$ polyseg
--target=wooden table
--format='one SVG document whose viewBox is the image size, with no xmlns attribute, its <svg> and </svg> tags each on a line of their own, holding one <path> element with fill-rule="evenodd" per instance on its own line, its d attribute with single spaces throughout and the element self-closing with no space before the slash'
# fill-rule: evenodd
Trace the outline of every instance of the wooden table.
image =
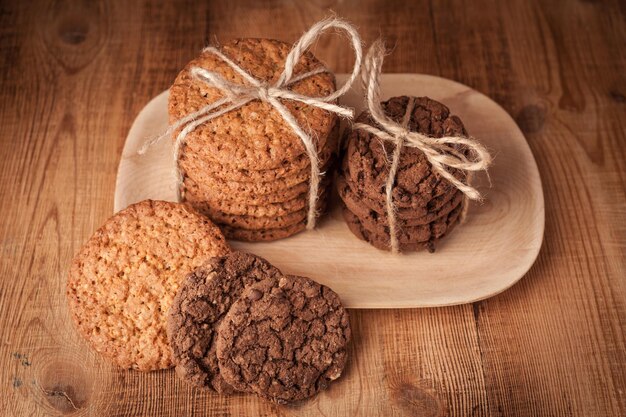
<svg viewBox="0 0 626 417">
<path fill-rule="evenodd" d="M 129 416 L 194 415 L 363 415 L 626 416 L 626 10 L 620 1 L 365 1 L 267 2 L 263 1 L 141 2 L 137 1 L 85 2 L 17 2 L 0 6 L 0 362 L 0 415 L 41 415 L 76 414 Z M 328 14 L 329 8 L 358 25 L 367 44 L 382 34 L 395 49 L 385 63 L 385 72 L 423 72 L 458 80 L 492 97 L 514 117 L 526 136 L 539 165 L 546 201 L 546 239 L 537 263 L 517 285 L 499 296 L 469 305 L 435 309 L 350 311 L 355 337 L 346 374 L 330 390 L 297 407 L 279 407 L 249 396 L 224 397 L 191 389 L 170 371 L 146 374 L 116 370 L 87 348 L 74 330 L 65 306 L 64 285 L 69 261 L 82 243 L 112 212 L 116 170 L 125 137 L 133 118 L 149 99 L 169 86 L 180 68 L 209 41 L 249 36 L 274 37 L 293 42 L 311 23 Z M 315 50 L 340 73 L 348 70 L 352 60 L 346 46 L 338 41 L 322 39 Z"/>
</svg>

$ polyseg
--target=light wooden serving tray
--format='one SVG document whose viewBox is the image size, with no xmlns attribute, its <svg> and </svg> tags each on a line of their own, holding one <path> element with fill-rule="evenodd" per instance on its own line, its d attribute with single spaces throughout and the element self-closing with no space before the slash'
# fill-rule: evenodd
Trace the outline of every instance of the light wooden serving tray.
<svg viewBox="0 0 626 417">
<path fill-rule="evenodd" d="M 494 101 L 464 85 L 442 78 L 418 74 L 384 74 L 382 78 L 383 98 L 401 95 L 428 96 L 445 104 L 462 119 L 468 131 L 486 145 L 496 158 L 490 172 L 492 186 L 482 174 L 474 181 L 487 198 L 483 204 L 471 204 L 467 222 L 438 244 L 436 253 L 416 253 L 397 255 L 378 250 L 355 237 L 345 224 L 337 204 L 331 207 L 330 213 L 320 221 L 317 230 L 303 232 L 287 239 L 266 243 L 231 242 L 233 247 L 265 257 L 284 272 L 308 276 L 331 287 L 339 294 L 348 308 L 392 308 L 441 306 L 466 303 L 490 297 L 509 288 L 527 272 L 540 252 L 544 229 L 544 203 L 541 183 L 535 160 L 523 135 L 511 117 Z M 139 114 L 128 135 L 119 167 L 115 195 L 115 212 L 142 199 L 175 200 L 174 179 L 172 175 L 172 142 L 165 139 L 142 156 L 136 154 L 145 140 L 165 131 L 167 127 L 167 91 L 152 100 Z M 357 114 L 363 109 L 362 93 L 355 89 L 341 99 L 339 103 L 356 108 Z M 343 82 L 345 75 L 337 75 L 338 82 Z"/>
</svg>

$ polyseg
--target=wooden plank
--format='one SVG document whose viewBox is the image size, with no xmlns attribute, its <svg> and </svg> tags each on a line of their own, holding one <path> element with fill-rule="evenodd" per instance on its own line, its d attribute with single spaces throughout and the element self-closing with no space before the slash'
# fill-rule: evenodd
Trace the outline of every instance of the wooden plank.
<svg viewBox="0 0 626 417">
<path fill-rule="evenodd" d="M 408 415 L 626 415 L 626 197 L 626 147 L 625 10 L 619 1 L 573 2 L 512 1 L 444 2 L 355 1 L 319 3 L 264 1 L 230 2 L 49 2 L 41 0 L 0 6 L 0 278 L 0 409 L 3 415 L 87 414 L 94 415 Z M 525 133 L 540 167 L 545 192 L 547 216 L 545 242 L 539 261 L 519 284 L 495 298 L 472 305 L 436 309 L 350 312 L 356 334 L 346 375 L 327 392 L 298 407 L 278 407 L 249 396 L 223 397 L 190 389 L 170 371 L 147 374 L 116 371 L 88 349 L 70 325 L 63 292 L 67 265 L 79 246 L 111 212 L 116 168 L 126 132 L 137 112 L 153 96 L 167 87 L 177 72 L 209 39 L 243 36 L 270 36 L 293 40 L 313 22 L 326 14 L 329 7 L 358 25 L 367 43 L 383 33 L 395 47 L 384 68 L 390 72 L 422 72 L 453 78 L 493 97 L 513 115 Z M 337 41 L 320 41 L 316 51 L 340 72 L 348 70 L 352 58 Z"/>
</svg>

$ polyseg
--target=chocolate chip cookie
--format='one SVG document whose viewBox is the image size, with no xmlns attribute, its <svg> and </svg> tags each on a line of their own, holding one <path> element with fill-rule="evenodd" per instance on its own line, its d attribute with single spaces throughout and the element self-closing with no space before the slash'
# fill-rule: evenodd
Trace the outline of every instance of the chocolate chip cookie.
<svg viewBox="0 0 626 417">
<path fill-rule="evenodd" d="M 425 225 L 410 226 L 402 225 L 398 228 L 397 238 L 401 250 L 409 251 L 418 251 L 426 248 L 430 253 L 435 252 L 436 244 L 446 235 L 451 232 L 458 222 L 463 207 L 461 203 L 460 205 L 445 216 Z M 368 242 L 377 248 L 383 250 L 390 250 L 390 236 L 388 226 L 380 223 L 367 223 L 349 210 L 344 206 L 342 212 L 347 224 L 349 228 L 357 237 Z"/>
</svg>

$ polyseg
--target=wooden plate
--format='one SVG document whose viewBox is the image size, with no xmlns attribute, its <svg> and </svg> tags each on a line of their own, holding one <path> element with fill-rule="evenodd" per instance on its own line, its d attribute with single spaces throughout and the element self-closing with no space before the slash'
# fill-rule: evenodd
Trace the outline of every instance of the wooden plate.
<svg viewBox="0 0 626 417">
<path fill-rule="evenodd" d="M 526 273 L 536 259 L 541 246 L 544 228 L 544 203 L 541 183 L 535 160 L 523 135 L 512 118 L 494 101 L 464 85 L 445 79 L 421 74 L 386 74 L 381 78 L 384 98 L 400 95 L 428 96 L 444 103 L 463 120 L 468 131 L 486 145 L 496 158 L 490 172 L 492 183 L 491 189 L 485 175 L 478 176 L 477 183 L 486 196 L 485 203 L 471 205 L 467 222 L 442 241 L 435 254 L 423 253 L 395 255 L 376 249 L 355 237 L 348 229 L 336 203 L 315 231 L 303 232 L 290 238 L 268 243 L 231 242 L 233 247 L 263 256 L 287 273 L 309 276 L 333 288 L 349 308 L 392 308 L 441 306 L 466 303 L 490 297 L 510 287 Z M 115 195 L 115 212 L 142 199 L 175 200 L 172 170 L 171 141 L 164 140 L 141 157 L 135 154 L 145 140 L 167 129 L 167 91 L 152 100 L 139 114 L 128 135 L 119 167 Z M 361 91 L 352 91 L 340 100 L 343 104 L 357 108 L 357 115 L 363 108 Z M 344 80 L 346 75 L 338 75 L 338 83 Z"/>
</svg>

